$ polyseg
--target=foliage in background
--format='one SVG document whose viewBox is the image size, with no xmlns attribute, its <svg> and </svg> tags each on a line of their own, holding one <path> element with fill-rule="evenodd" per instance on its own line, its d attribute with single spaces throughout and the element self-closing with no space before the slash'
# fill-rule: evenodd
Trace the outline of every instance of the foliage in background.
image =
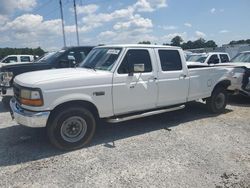
<svg viewBox="0 0 250 188">
<path fill-rule="evenodd" d="M 201 38 L 194 41 L 188 40 L 190 41 L 184 42 L 183 43 L 183 38 L 182 40 L 181 36 L 174 36 L 176 37 L 172 38 L 171 43 L 163 43 L 163 45 L 167 45 L 176 46 L 182 47 L 184 50 L 189 49 L 207 48 L 213 48 L 217 47 L 217 45 L 215 41 L 211 40 L 206 41 L 205 39 Z M 228 44 L 232 45 L 245 44 L 250 44 L 250 39 L 245 40 L 232 41 Z M 151 44 L 151 42 L 149 41 L 141 41 L 143 42 L 139 42 L 139 44 Z"/>
<path fill-rule="evenodd" d="M 248 39 L 246 40 L 231 41 L 229 44 L 231 45 L 240 44 L 250 44 L 250 39 Z"/>
<path fill-rule="evenodd" d="M 8 55 L 20 55 L 18 54 L 35 55 L 40 56 L 44 54 L 45 52 L 44 50 L 39 47 L 34 49 L 30 48 L 0 48 L 0 59 L 1 59 Z"/>
<path fill-rule="evenodd" d="M 141 42 L 137 43 L 139 44 L 151 44 L 151 42 L 149 41 L 143 41 Z"/>
</svg>

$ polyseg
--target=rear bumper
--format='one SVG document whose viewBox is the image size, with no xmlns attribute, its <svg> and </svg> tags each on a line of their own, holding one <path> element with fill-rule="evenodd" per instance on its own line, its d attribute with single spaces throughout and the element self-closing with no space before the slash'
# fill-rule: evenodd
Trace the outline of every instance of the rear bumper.
<svg viewBox="0 0 250 188">
<path fill-rule="evenodd" d="M 15 119 L 16 122 L 20 124 L 28 127 L 37 128 L 46 127 L 47 122 L 50 114 L 51 113 L 47 111 L 45 112 L 34 112 L 23 109 L 16 101 L 13 97 L 10 102 L 11 111 L 11 115 L 13 119 Z"/>
</svg>

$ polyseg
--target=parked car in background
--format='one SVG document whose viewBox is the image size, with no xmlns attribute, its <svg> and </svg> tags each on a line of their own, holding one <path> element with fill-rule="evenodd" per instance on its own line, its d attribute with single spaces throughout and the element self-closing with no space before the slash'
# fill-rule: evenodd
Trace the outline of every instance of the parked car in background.
<svg viewBox="0 0 250 188">
<path fill-rule="evenodd" d="M 231 62 L 234 63 L 245 63 L 243 64 L 249 68 L 250 68 L 250 51 L 244 51 L 242 52 L 241 52 L 238 54 L 233 58 L 232 58 Z"/>
<path fill-rule="evenodd" d="M 48 53 L 44 56 L 38 59 L 33 63 L 28 64 L 26 63 L 12 64 L 4 66 L 0 68 L 0 95 L 4 98 L 1 100 L 8 104 L 9 98 L 13 96 L 13 89 L 12 91 L 13 80 L 17 75 L 28 72 L 39 70 L 43 70 L 48 69 L 74 67 L 76 66 L 85 59 L 85 58 L 92 49 L 94 47 L 90 46 L 81 46 L 77 47 L 67 47 L 55 52 Z"/>
<path fill-rule="evenodd" d="M 194 54 L 190 51 L 186 50 L 182 51 L 184 52 L 185 59 L 187 60 L 190 56 L 190 55 Z"/>
<path fill-rule="evenodd" d="M 202 63 L 205 65 L 211 65 L 216 64 L 229 62 L 230 61 L 230 57 L 228 53 L 216 52 L 211 52 L 207 53 L 197 53 L 189 54 L 187 58 L 187 61 L 189 65 L 193 64 Z"/>
<path fill-rule="evenodd" d="M 245 69 L 245 73 L 244 75 L 242 89 L 240 91 L 241 94 L 245 95 L 250 97 L 250 51 L 243 51 L 238 54 L 233 58 L 232 58 L 230 62 L 223 64 L 225 65 L 232 66 L 243 67 Z"/>
<path fill-rule="evenodd" d="M 3 66 L 11 64 L 26 63 L 30 63 L 34 61 L 35 57 L 36 56 L 30 55 L 9 55 L 7 56 L 0 61 L 0 67 Z"/>
<path fill-rule="evenodd" d="M 223 112 L 227 104 L 227 90 L 233 91 L 238 89 L 241 85 L 243 75 L 237 74 L 238 69 L 233 68 L 215 67 L 196 68 L 188 69 L 182 48 L 157 45 L 112 45 L 107 46 L 98 47 L 92 50 L 83 63 L 77 68 L 73 68 L 53 70 L 39 71 L 23 74 L 16 77 L 14 81 L 14 97 L 10 103 L 12 111 L 12 115 L 19 124 L 31 127 L 46 127 L 47 131 L 48 137 L 53 145 L 61 149 L 68 150 L 81 148 L 89 143 L 95 132 L 97 119 L 101 118 L 111 123 L 115 123 L 156 114 L 182 109 L 187 102 L 202 99 L 205 101 L 209 110 L 214 113 L 219 113 Z"/>
</svg>

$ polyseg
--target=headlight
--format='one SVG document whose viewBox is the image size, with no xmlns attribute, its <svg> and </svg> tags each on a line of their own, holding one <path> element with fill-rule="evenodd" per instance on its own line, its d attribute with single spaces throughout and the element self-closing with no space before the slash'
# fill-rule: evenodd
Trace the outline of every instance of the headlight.
<svg viewBox="0 0 250 188">
<path fill-rule="evenodd" d="M 38 89 L 28 89 L 24 88 L 26 89 L 21 89 L 20 94 L 20 103 L 25 105 L 32 106 L 41 106 L 43 105 L 43 101 L 41 91 Z"/>
<path fill-rule="evenodd" d="M 11 81 L 13 77 L 13 73 L 11 72 L 2 72 L 0 75 L 0 79 L 1 77 L 0 82 L 1 86 L 10 86 L 10 81 Z"/>
</svg>

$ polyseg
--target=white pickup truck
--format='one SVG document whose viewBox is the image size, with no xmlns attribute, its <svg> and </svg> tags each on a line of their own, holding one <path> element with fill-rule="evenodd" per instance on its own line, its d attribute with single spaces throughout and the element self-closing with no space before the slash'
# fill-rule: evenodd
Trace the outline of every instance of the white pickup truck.
<svg viewBox="0 0 250 188">
<path fill-rule="evenodd" d="M 111 45 L 107 46 L 97 47 L 92 50 L 80 67 L 56 70 L 51 70 L 32 72 L 23 74 L 16 77 L 14 81 L 14 97 L 10 103 L 13 118 L 20 124 L 30 127 L 46 127 L 48 136 L 52 144 L 61 149 L 69 150 L 80 148 L 89 143 L 95 132 L 97 119 L 101 118 L 109 122 L 114 123 L 180 109 L 182 109 L 187 102 L 201 99 L 205 100 L 208 107 L 213 113 L 218 113 L 223 112 L 227 103 L 227 90 L 237 90 L 241 86 L 242 78 L 242 69 L 218 67 L 200 67 L 188 69 L 182 48 L 164 46 L 150 45 Z"/>
<path fill-rule="evenodd" d="M 30 63 L 34 61 L 34 56 L 32 55 L 9 55 L 7 56 L 0 61 L 0 67 L 3 66 L 11 64 L 26 63 Z"/>
<path fill-rule="evenodd" d="M 230 57 L 228 53 L 218 52 L 209 52 L 207 53 L 197 53 L 189 54 L 186 59 L 188 65 L 198 65 L 200 63 L 204 65 L 214 65 L 222 63 L 226 63 L 230 61 Z"/>
</svg>

